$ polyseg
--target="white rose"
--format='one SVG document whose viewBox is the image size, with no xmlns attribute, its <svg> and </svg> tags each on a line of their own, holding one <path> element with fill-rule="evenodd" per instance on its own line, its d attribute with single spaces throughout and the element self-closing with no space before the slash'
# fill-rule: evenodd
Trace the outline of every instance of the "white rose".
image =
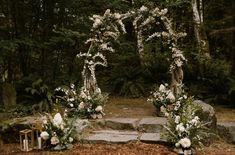
<svg viewBox="0 0 235 155">
<path fill-rule="evenodd" d="M 43 140 L 45 140 L 49 139 L 49 135 L 46 131 L 42 131 L 44 132 L 41 132 L 40 136 L 41 136 Z"/>
<path fill-rule="evenodd" d="M 182 123 L 181 123 L 176 126 L 176 130 L 182 133 L 183 132 L 186 130 Z"/>
<path fill-rule="evenodd" d="M 51 139 L 51 144 L 54 145 L 58 144 L 60 142 L 58 138 L 59 137 L 53 136 Z"/>
<path fill-rule="evenodd" d="M 60 113 L 58 113 L 54 116 L 53 120 L 53 124 L 58 127 L 63 123 L 63 121 L 62 117 Z"/>
<path fill-rule="evenodd" d="M 79 107 L 80 110 L 84 109 L 84 106 L 85 108 L 84 102 L 80 102 Z"/>
<path fill-rule="evenodd" d="M 95 110 L 97 112 L 101 112 L 103 110 L 102 105 L 101 107 L 100 105 L 96 107 Z"/>
<path fill-rule="evenodd" d="M 162 92 L 164 92 L 166 88 L 165 87 L 162 83 L 159 87 L 159 91 Z"/>
<path fill-rule="evenodd" d="M 45 120 L 47 119 L 43 120 L 43 124 L 47 124 L 47 120 Z"/>
<path fill-rule="evenodd" d="M 72 84 L 69 86 L 73 89 L 76 87 L 74 86 L 76 85 Z"/>
<path fill-rule="evenodd" d="M 144 12 L 148 10 L 148 8 L 144 6 L 143 5 L 140 9 L 141 12 Z"/>
<path fill-rule="evenodd" d="M 102 106 L 97 106 L 95 110 L 97 112 L 101 112 L 103 110 Z"/>
<path fill-rule="evenodd" d="M 177 123 L 178 124 L 180 120 L 180 116 L 176 116 L 175 119 L 175 123 Z"/>
<path fill-rule="evenodd" d="M 180 145 L 180 143 L 175 143 L 175 147 L 179 147 Z"/>
<path fill-rule="evenodd" d="M 101 94 L 101 90 L 102 89 L 98 88 L 96 89 L 96 93 Z"/>
<path fill-rule="evenodd" d="M 170 100 L 172 102 L 176 101 L 175 100 L 175 97 L 171 91 L 167 96 L 166 98 Z"/>
<path fill-rule="evenodd" d="M 69 142 L 72 143 L 73 142 L 73 138 L 71 137 L 69 137 Z"/>
<path fill-rule="evenodd" d="M 182 147 L 185 148 L 189 148 L 191 146 L 191 142 L 189 138 L 182 138 L 184 139 L 180 139 L 178 143 L 181 144 Z"/>
</svg>

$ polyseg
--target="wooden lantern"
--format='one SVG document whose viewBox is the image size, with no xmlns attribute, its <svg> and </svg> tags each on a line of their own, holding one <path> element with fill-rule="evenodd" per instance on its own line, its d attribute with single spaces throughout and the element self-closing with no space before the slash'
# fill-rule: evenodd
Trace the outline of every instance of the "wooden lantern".
<svg viewBox="0 0 235 155">
<path fill-rule="evenodd" d="M 33 139 L 32 141 L 33 137 L 32 130 L 30 129 L 24 129 L 26 130 L 21 130 L 20 133 L 20 149 L 23 151 L 27 151 L 27 152 L 32 150 L 33 148 Z"/>
<path fill-rule="evenodd" d="M 42 149 L 42 137 L 41 139 L 40 135 L 42 131 L 42 122 L 40 121 L 35 121 L 32 125 L 31 130 L 32 128 L 32 137 L 33 135 L 32 139 L 33 143 L 33 148 L 36 149 Z"/>
</svg>

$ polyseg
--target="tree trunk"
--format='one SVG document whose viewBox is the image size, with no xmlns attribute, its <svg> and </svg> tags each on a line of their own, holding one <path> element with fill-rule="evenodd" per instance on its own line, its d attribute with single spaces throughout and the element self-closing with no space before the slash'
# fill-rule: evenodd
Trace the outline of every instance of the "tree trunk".
<svg viewBox="0 0 235 155">
<path fill-rule="evenodd" d="M 194 28 L 195 36 L 197 43 L 199 53 L 200 53 L 206 56 L 206 57 L 210 57 L 209 46 L 209 44 L 207 36 L 204 28 L 203 19 L 203 5 L 202 0 L 199 0 L 199 7 L 197 0 L 192 0 L 191 2 L 193 14 Z"/>
<path fill-rule="evenodd" d="M 15 107 L 16 105 L 16 91 L 14 87 L 11 83 L 5 82 L 3 85 L 2 99 L 3 99 L 4 106 L 6 110 L 9 110 Z"/>
</svg>

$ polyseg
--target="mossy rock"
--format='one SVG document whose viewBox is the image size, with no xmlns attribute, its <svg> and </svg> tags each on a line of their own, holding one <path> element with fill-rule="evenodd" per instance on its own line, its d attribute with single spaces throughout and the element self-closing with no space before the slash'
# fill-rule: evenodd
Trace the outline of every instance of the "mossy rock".
<svg viewBox="0 0 235 155">
<path fill-rule="evenodd" d="M 207 126 L 208 128 L 212 129 L 216 129 L 217 125 L 217 119 L 215 115 L 215 111 L 213 107 L 211 105 L 204 102 L 200 100 L 197 100 L 193 101 L 193 104 L 198 106 L 201 107 L 201 110 L 197 112 L 197 114 L 201 121 L 206 122 L 204 123 L 208 123 Z"/>
<path fill-rule="evenodd" d="M 14 143 L 19 142 L 19 131 L 26 129 L 30 129 L 31 128 L 31 124 L 36 120 L 36 117 L 25 117 L 23 118 L 17 118 L 8 120 L 1 122 L 0 127 L 0 136 L 2 140 L 6 143 Z"/>
</svg>

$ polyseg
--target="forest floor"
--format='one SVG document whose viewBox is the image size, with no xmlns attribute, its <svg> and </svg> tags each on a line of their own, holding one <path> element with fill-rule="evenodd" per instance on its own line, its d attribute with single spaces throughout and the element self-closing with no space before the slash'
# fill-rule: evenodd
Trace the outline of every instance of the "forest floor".
<svg viewBox="0 0 235 155">
<path fill-rule="evenodd" d="M 72 150 L 68 150 L 61 152 L 36 151 L 26 153 L 19 151 L 19 144 L 6 144 L 0 145 L 0 155 L 13 155 L 17 154 L 22 155 L 26 154 L 35 155 L 55 155 L 60 154 L 67 155 L 175 155 L 172 149 L 168 146 L 160 144 L 151 144 L 147 143 L 137 142 L 138 143 L 118 144 L 82 144 L 76 143 Z M 109 102 L 105 106 L 106 118 L 114 117 L 141 118 L 145 117 L 154 116 L 155 111 L 155 107 L 150 103 L 146 102 L 146 98 L 138 98 L 138 99 L 118 97 L 110 97 Z M 204 146 L 197 149 L 197 154 L 200 155 L 235 155 L 235 145 L 227 143 L 221 139 L 217 140 L 208 146 Z M 235 121 L 235 109 L 228 108 L 221 106 L 214 106 L 216 114 L 218 121 Z"/>
</svg>

